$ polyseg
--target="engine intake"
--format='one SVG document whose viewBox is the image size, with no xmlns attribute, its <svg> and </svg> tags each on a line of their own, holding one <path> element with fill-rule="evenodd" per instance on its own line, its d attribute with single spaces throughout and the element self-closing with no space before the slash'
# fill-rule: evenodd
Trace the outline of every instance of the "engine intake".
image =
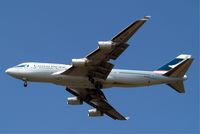
<svg viewBox="0 0 200 134">
<path fill-rule="evenodd" d="M 104 50 L 104 49 L 108 50 L 112 48 L 115 44 L 111 41 L 99 41 L 98 44 L 100 49 Z"/>
<path fill-rule="evenodd" d="M 79 105 L 83 104 L 83 101 L 81 100 L 77 97 L 69 97 L 67 100 L 67 104 L 70 105 Z"/>
<path fill-rule="evenodd" d="M 91 117 L 103 116 L 104 114 L 104 113 L 100 111 L 95 108 L 93 109 L 88 110 L 88 116 Z"/>
</svg>

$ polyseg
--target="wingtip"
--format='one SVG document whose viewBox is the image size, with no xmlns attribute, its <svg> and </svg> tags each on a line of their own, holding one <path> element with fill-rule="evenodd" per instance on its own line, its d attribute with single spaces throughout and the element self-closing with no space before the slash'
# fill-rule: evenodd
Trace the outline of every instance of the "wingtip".
<svg viewBox="0 0 200 134">
<path fill-rule="evenodd" d="M 144 19 L 151 19 L 151 16 L 144 16 Z"/>
<path fill-rule="evenodd" d="M 148 20 L 152 17 L 150 16 L 145 16 L 141 19 L 140 20 L 148 21 L 146 20 Z"/>
<path fill-rule="evenodd" d="M 126 120 L 129 120 L 131 118 L 129 117 L 125 117 Z"/>
</svg>

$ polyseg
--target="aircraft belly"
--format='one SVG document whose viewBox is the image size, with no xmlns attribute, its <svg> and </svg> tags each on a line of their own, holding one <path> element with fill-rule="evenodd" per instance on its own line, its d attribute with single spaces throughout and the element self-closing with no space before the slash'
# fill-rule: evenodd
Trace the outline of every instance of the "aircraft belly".
<svg viewBox="0 0 200 134">
<path fill-rule="evenodd" d="M 87 88 L 94 88 L 93 84 L 91 84 L 91 83 L 88 79 L 87 77 L 72 76 L 68 75 L 62 75 L 55 77 L 53 83 L 59 85 L 61 85 L 73 88 L 73 87 L 75 88 L 76 86 L 76 88 L 80 87 Z"/>
<path fill-rule="evenodd" d="M 112 86 L 119 87 L 133 87 L 144 86 L 148 86 L 156 84 L 158 84 L 162 83 L 162 82 L 158 80 L 153 78 L 152 76 L 144 74 L 144 75 L 141 74 L 137 75 L 133 74 L 135 75 L 131 74 L 127 74 L 125 75 L 117 75 L 113 76 L 112 85 Z"/>
</svg>

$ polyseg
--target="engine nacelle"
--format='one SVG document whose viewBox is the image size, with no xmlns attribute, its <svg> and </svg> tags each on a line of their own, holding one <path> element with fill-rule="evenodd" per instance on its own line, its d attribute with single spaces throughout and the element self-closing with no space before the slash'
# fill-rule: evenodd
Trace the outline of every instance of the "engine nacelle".
<svg viewBox="0 0 200 134">
<path fill-rule="evenodd" d="M 83 104 L 83 101 L 81 100 L 77 97 L 69 97 L 67 100 L 67 104 L 70 105 L 79 105 Z"/>
<path fill-rule="evenodd" d="M 88 116 L 91 117 L 103 116 L 104 114 L 100 111 L 95 108 L 93 109 L 88 110 Z"/>
<path fill-rule="evenodd" d="M 112 48 L 114 45 L 115 44 L 111 41 L 99 41 L 98 44 L 100 49 L 104 50 L 104 49 L 108 50 Z"/>
<path fill-rule="evenodd" d="M 76 67 L 80 66 L 79 67 L 81 66 L 85 66 L 88 60 L 86 58 L 82 58 L 80 59 L 72 59 L 72 65 Z"/>
</svg>

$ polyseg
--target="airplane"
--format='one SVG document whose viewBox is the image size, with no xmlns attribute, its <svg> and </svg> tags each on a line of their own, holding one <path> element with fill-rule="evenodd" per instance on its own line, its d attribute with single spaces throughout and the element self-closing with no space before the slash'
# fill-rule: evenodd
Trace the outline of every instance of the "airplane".
<svg viewBox="0 0 200 134">
<path fill-rule="evenodd" d="M 138 87 L 155 85 L 162 84 L 166 84 L 177 91 L 179 93 L 184 93 L 185 91 L 183 81 L 187 79 L 187 77 L 185 74 L 190 66 L 193 60 L 192 56 L 188 54 L 181 54 L 171 61 L 158 69 L 151 71 L 128 70 L 120 69 L 113 69 L 114 67 L 110 60 L 115 60 L 129 47 L 128 41 L 136 32 L 143 24 L 151 18 L 150 16 L 146 16 L 141 19 L 139 19 L 132 23 L 118 34 L 108 41 L 98 41 L 98 48 L 83 58 L 77 59 L 72 59 L 72 65 L 49 63 L 29 62 L 23 63 L 7 69 L 5 72 L 9 75 L 24 82 L 24 87 L 27 87 L 28 82 L 38 82 L 51 83 L 64 86 L 68 92 L 74 96 L 67 98 L 67 104 L 72 105 L 80 105 L 84 102 L 88 104 L 94 108 L 89 110 L 88 111 L 88 117 L 97 117 L 105 115 L 109 116 L 115 120 L 128 120 L 129 118 L 122 115 L 114 108 L 110 105 L 107 99 L 102 90 L 103 89 L 115 87 Z"/>
</svg>

